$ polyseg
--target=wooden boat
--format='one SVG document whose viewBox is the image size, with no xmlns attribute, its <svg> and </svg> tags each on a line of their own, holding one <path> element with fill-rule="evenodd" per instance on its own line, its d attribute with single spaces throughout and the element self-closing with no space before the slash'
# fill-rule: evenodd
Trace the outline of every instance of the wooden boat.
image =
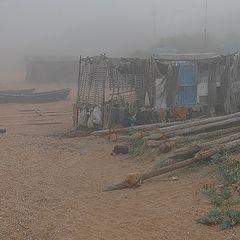
<svg viewBox="0 0 240 240">
<path fill-rule="evenodd" d="M 6 94 L 29 94 L 34 92 L 36 90 L 33 88 L 31 89 L 27 89 L 13 90 L 6 90 L 0 91 L 0 94 L 3 94 L 1 93 Z"/>
<path fill-rule="evenodd" d="M 34 93 L 17 94 L 7 93 L 1 93 L 0 91 L 0 103 L 43 103 L 60 101 L 65 100 L 68 96 L 70 92 L 70 89 L 63 89 L 59 90 L 53 91 Z"/>
</svg>

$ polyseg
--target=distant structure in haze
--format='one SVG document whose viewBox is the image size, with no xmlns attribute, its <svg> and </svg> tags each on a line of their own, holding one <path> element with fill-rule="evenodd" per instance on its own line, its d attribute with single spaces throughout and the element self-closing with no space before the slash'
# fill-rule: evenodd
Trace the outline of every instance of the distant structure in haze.
<svg viewBox="0 0 240 240">
<path fill-rule="evenodd" d="M 75 82 L 77 78 L 78 74 L 78 62 L 77 57 L 39 57 L 34 56 L 36 57 L 27 57 L 26 56 L 25 61 L 26 81 L 29 82 L 44 83 L 49 82 L 54 82 L 58 83 L 65 82 Z"/>
</svg>

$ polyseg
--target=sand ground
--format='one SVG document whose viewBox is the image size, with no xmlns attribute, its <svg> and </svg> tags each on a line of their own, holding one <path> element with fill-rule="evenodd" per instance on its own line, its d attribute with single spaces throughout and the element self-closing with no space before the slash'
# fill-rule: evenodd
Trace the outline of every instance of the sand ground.
<svg viewBox="0 0 240 240">
<path fill-rule="evenodd" d="M 160 180 L 173 175 L 156 178 L 147 182 L 139 188 L 107 193 L 102 191 L 107 186 L 115 181 L 120 180 L 127 173 L 149 168 L 152 164 L 150 159 L 140 160 L 135 160 L 125 156 L 111 157 L 110 153 L 114 144 L 100 138 L 76 138 L 54 137 L 53 134 L 70 130 L 72 123 L 71 113 L 73 99 L 62 102 L 47 104 L 6 104 L 0 105 L 0 127 L 6 127 L 7 133 L 0 136 L 1 151 L 0 162 L 0 239 L 8 240 L 53 240 L 113 240 L 148 240 L 153 239 L 160 240 L 219 240 L 234 239 L 231 232 L 225 232 L 217 228 L 206 227 L 196 224 L 196 219 L 211 206 L 199 196 L 198 192 L 205 183 L 206 167 L 189 169 L 172 173 L 181 180 L 174 182 L 165 182 Z M 52 123 L 45 125 L 30 125 L 33 123 Z"/>
</svg>

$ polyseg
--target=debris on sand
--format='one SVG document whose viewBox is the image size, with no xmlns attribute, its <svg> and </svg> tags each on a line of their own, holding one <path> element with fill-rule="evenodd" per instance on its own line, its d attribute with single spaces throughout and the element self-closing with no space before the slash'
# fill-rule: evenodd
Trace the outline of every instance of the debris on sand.
<svg viewBox="0 0 240 240">
<path fill-rule="evenodd" d="M 116 145 L 118 146 L 114 146 L 114 148 L 111 154 L 111 155 L 115 155 L 113 156 L 123 154 L 128 154 L 129 153 L 129 149 L 128 146 L 124 146 Z"/>
<path fill-rule="evenodd" d="M 6 129 L 0 129 L 0 134 L 6 133 Z"/>
</svg>

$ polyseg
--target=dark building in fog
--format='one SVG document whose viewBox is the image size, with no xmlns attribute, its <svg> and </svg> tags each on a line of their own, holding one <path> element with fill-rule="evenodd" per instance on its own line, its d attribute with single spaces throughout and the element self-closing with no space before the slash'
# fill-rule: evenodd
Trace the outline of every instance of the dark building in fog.
<svg viewBox="0 0 240 240">
<path fill-rule="evenodd" d="M 48 82 L 73 82 L 77 80 L 78 72 L 78 61 L 76 57 L 26 57 L 25 59 L 26 77 L 26 81 L 31 82 L 41 83 Z"/>
</svg>

